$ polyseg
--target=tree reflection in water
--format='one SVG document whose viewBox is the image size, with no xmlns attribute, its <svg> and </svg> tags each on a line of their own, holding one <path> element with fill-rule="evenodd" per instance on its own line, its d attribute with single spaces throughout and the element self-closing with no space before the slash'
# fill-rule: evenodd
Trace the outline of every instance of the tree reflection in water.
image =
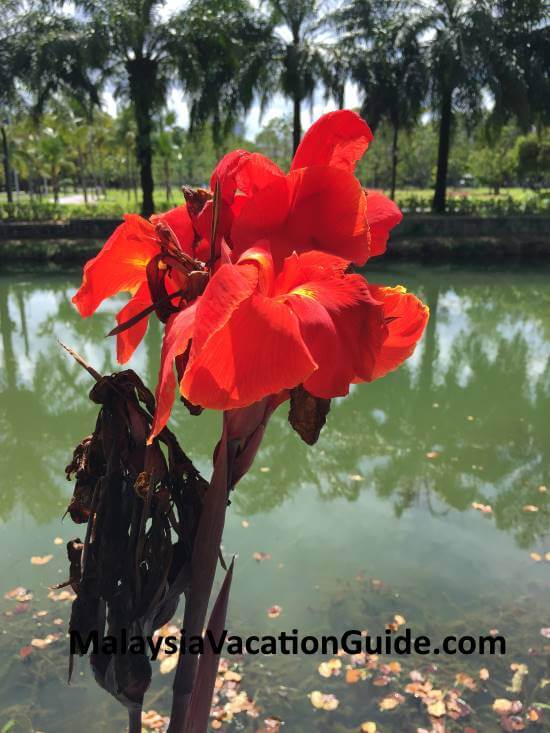
<svg viewBox="0 0 550 733">
<path fill-rule="evenodd" d="M 496 526 L 512 534 L 520 546 L 527 546 L 547 533 L 550 525 L 550 491 L 542 494 L 537 488 L 550 480 L 548 448 L 550 404 L 550 285 L 544 273 L 525 270 L 510 272 L 478 272 L 470 270 L 418 268 L 408 264 L 404 278 L 430 306 L 431 317 L 424 340 L 410 364 L 374 384 L 354 388 L 350 397 L 333 402 L 330 427 L 313 450 L 305 448 L 285 427 L 285 405 L 276 413 L 254 470 L 238 489 L 234 502 L 247 515 L 277 507 L 307 484 L 325 501 L 340 496 L 354 502 L 360 492 L 372 490 L 391 501 L 398 516 L 420 502 L 435 514 L 469 509 L 473 500 L 492 505 Z M 67 461 L 69 448 L 92 427 L 94 408 L 88 403 L 89 380 L 58 348 L 56 337 L 76 347 L 100 372 L 115 370 L 114 344 L 103 337 L 112 327 L 115 302 L 91 319 L 80 320 L 70 302 L 78 276 L 64 275 L 2 278 L 0 282 L 0 319 L 2 334 L 0 422 L 2 493 L 0 517 L 6 519 L 20 503 L 37 521 L 48 521 L 62 512 L 66 492 L 61 469 Z M 185 447 L 206 464 L 212 448 L 213 414 L 194 419 L 176 407 L 173 421 Z M 151 321 L 144 345 L 131 365 L 154 387 L 161 341 L 158 323 Z M 528 515 L 521 509 L 528 503 L 540 507 L 536 515 Z M 262 475 L 258 467 L 267 466 L 271 472 Z M 362 481 L 348 478 L 352 474 L 363 476 Z"/>
</svg>

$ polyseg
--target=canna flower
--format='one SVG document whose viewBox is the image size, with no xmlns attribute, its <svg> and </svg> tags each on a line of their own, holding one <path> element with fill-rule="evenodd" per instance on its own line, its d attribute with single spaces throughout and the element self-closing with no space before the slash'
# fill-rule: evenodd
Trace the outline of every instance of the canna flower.
<svg viewBox="0 0 550 733">
<path fill-rule="evenodd" d="M 157 410 L 152 435 L 157 434 L 168 420 L 176 386 L 172 362 L 185 353 L 187 362 L 179 373 L 181 394 L 189 403 L 216 410 L 232 410 L 249 406 L 271 395 L 279 395 L 300 385 L 312 396 L 323 399 L 346 395 L 352 383 L 368 382 L 383 376 L 397 367 L 410 356 L 426 325 L 429 309 L 403 289 L 369 285 L 359 274 L 347 274 L 348 261 L 320 251 L 295 252 L 284 260 L 281 269 L 277 271 L 269 242 L 262 242 L 241 255 L 237 263 L 222 264 L 192 308 L 170 317 L 166 325 L 157 393 Z"/>
<path fill-rule="evenodd" d="M 229 411 L 263 404 L 259 425 L 265 425 L 266 416 L 297 387 L 316 401 L 347 394 L 351 383 L 368 382 L 385 375 L 410 356 L 422 334 L 428 318 L 428 308 L 403 289 L 369 284 L 361 275 L 350 272 L 352 264 L 360 265 L 385 251 L 390 230 L 402 219 L 398 207 L 380 193 L 363 190 L 353 171 L 373 137 L 369 127 L 356 113 L 341 111 L 325 115 L 307 131 L 295 155 L 288 175 L 265 156 L 237 149 L 224 157 L 214 171 L 210 185 L 214 193 L 184 189 L 187 204 L 148 221 L 129 215 L 97 256 L 85 266 L 82 285 L 73 299 L 83 317 L 92 314 L 103 299 L 122 291 L 130 291 L 131 299 L 118 315 L 117 355 L 120 362 L 127 361 L 146 331 L 146 315 L 154 310 L 165 325 L 156 398 L 157 406 L 151 438 L 160 432 L 169 418 L 177 386 L 186 405 Z"/>
<path fill-rule="evenodd" d="M 244 199 L 237 195 L 238 208 L 231 226 L 229 240 L 236 257 L 260 240 L 269 238 L 277 261 L 295 252 L 318 250 L 334 254 L 362 266 L 369 257 L 383 254 L 391 229 L 401 221 L 402 215 L 395 203 L 379 192 L 363 190 L 354 173 L 356 163 L 366 151 L 373 135 L 365 121 L 352 111 L 338 111 L 323 115 L 306 133 L 296 152 L 287 176 L 271 161 L 262 155 L 239 150 L 231 152 L 220 161 L 212 176 L 212 186 L 217 178 L 221 183 L 223 200 L 228 204 L 234 204 L 236 192 L 245 193 Z"/>
</svg>

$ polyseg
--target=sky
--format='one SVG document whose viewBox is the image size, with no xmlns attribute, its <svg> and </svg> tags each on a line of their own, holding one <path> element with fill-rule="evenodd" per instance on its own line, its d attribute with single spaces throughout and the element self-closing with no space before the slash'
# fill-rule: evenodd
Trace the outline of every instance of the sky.
<svg viewBox="0 0 550 733">
<path fill-rule="evenodd" d="M 260 105 L 255 101 L 244 121 L 246 137 L 253 140 L 258 132 L 272 119 L 283 116 L 291 116 L 292 112 L 291 102 L 278 93 L 273 98 L 260 117 Z M 302 106 L 302 129 L 306 129 L 324 113 L 338 109 L 334 100 L 325 101 L 323 88 L 318 88 L 315 93 L 312 106 L 306 101 Z M 178 124 L 187 129 L 189 119 L 189 112 L 187 104 L 181 90 L 173 89 L 169 96 L 168 107 L 175 112 Z M 345 107 L 350 108 L 356 108 L 360 106 L 360 98 L 356 85 L 348 82 L 345 88 Z M 166 18 L 186 6 L 185 0 L 166 0 L 164 6 L 161 10 L 161 17 Z M 111 92 L 105 92 L 104 97 L 104 102 L 108 111 L 114 115 L 116 111 L 116 102 Z M 251 4 L 257 7 L 261 4 L 258 0 L 251 0 Z"/>
</svg>

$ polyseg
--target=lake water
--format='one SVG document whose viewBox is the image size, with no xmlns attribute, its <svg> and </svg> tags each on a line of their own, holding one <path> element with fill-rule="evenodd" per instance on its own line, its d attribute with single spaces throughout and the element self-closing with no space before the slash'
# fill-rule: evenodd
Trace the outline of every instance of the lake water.
<svg viewBox="0 0 550 733">
<path fill-rule="evenodd" d="M 266 716 L 279 716 L 287 733 L 358 731 L 365 721 L 375 722 L 382 733 L 463 731 L 550 730 L 550 629 L 550 587 L 550 487 L 550 281 L 547 270 L 512 267 L 492 271 L 399 264 L 390 270 L 377 267 L 369 279 L 390 284 L 404 283 L 431 306 L 431 319 L 424 340 L 406 366 L 374 384 L 355 387 L 348 398 L 335 401 L 318 445 L 309 449 L 288 426 L 284 406 L 274 415 L 253 470 L 235 491 L 224 535 L 225 555 L 238 554 L 228 622 L 233 632 L 265 634 L 298 628 L 302 634 L 335 634 L 351 628 L 384 635 L 385 625 L 402 615 L 414 635 L 427 634 L 436 642 L 448 634 L 485 635 L 496 629 L 507 641 L 506 656 L 405 656 L 390 670 L 382 666 L 391 659 L 374 660 L 358 682 L 346 681 L 347 656 L 331 678 L 318 673 L 321 656 L 246 657 L 239 665 L 243 688 L 263 711 L 257 719 L 240 713 L 221 730 L 258 730 Z M 82 321 L 69 303 L 80 276 L 77 272 L 15 275 L 0 278 L 1 361 L 0 394 L 0 730 L 68 733 L 80 727 L 93 732 L 124 731 L 125 715 L 95 684 L 84 659 L 78 663 L 72 687 L 66 686 L 67 644 L 64 635 L 22 657 L 31 641 L 64 632 L 70 604 L 48 598 L 49 586 L 68 577 L 64 546 L 53 539 L 69 540 L 83 532 L 62 516 L 72 488 L 63 475 L 74 445 L 94 428 L 95 408 L 87 399 L 91 379 L 57 346 L 56 337 L 71 345 L 101 372 L 114 371 L 113 343 L 104 338 L 119 305 L 111 301 L 93 319 Z M 193 418 L 177 405 L 172 424 L 184 448 L 206 474 L 220 426 L 218 414 Z M 131 364 L 151 387 L 155 385 L 160 343 L 160 325 L 152 321 L 144 343 Z M 144 706 L 167 715 L 172 675 L 158 674 Z M 412 694 L 410 673 L 441 691 L 426 701 Z M 491 708 L 500 697 L 523 705 L 516 718 L 502 717 Z M 308 695 L 315 690 L 337 697 L 336 710 L 315 709 Z M 32 592 L 32 600 L 19 603 L 3 596 L 18 585 Z M 460 699 L 453 719 L 453 705 L 432 707 L 440 700 Z M 30 557 L 54 555 L 46 565 L 32 565 Z M 277 604 L 282 610 L 278 618 L 268 618 L 267 610 Z M 269 553 L 272 558 L 256 563 L 253 552 Z M 471 508 L 475 502 L 493 511 Z"/>
</svg>

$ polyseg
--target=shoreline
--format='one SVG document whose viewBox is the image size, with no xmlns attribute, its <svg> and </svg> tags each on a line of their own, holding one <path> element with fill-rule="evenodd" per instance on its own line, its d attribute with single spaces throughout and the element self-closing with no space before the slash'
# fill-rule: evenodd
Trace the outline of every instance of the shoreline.
<svg viewBox="0 0 550 733">
<path fill-rule="evenodd" d="M 414 215 L 406 215 L 403 221 L 392 233 L 385 259 L 390 260 L 406 259 L 427 260 L 431 262 L 471 261 L 526 260 L 550 259 L 550 216 L 489 217 Z M 95 254 L 120 222 L 114 219 L 76 219 L 65 222 L 0 222 L 0 264 L 18 264 L 81 265 Z"/>
</svg>

